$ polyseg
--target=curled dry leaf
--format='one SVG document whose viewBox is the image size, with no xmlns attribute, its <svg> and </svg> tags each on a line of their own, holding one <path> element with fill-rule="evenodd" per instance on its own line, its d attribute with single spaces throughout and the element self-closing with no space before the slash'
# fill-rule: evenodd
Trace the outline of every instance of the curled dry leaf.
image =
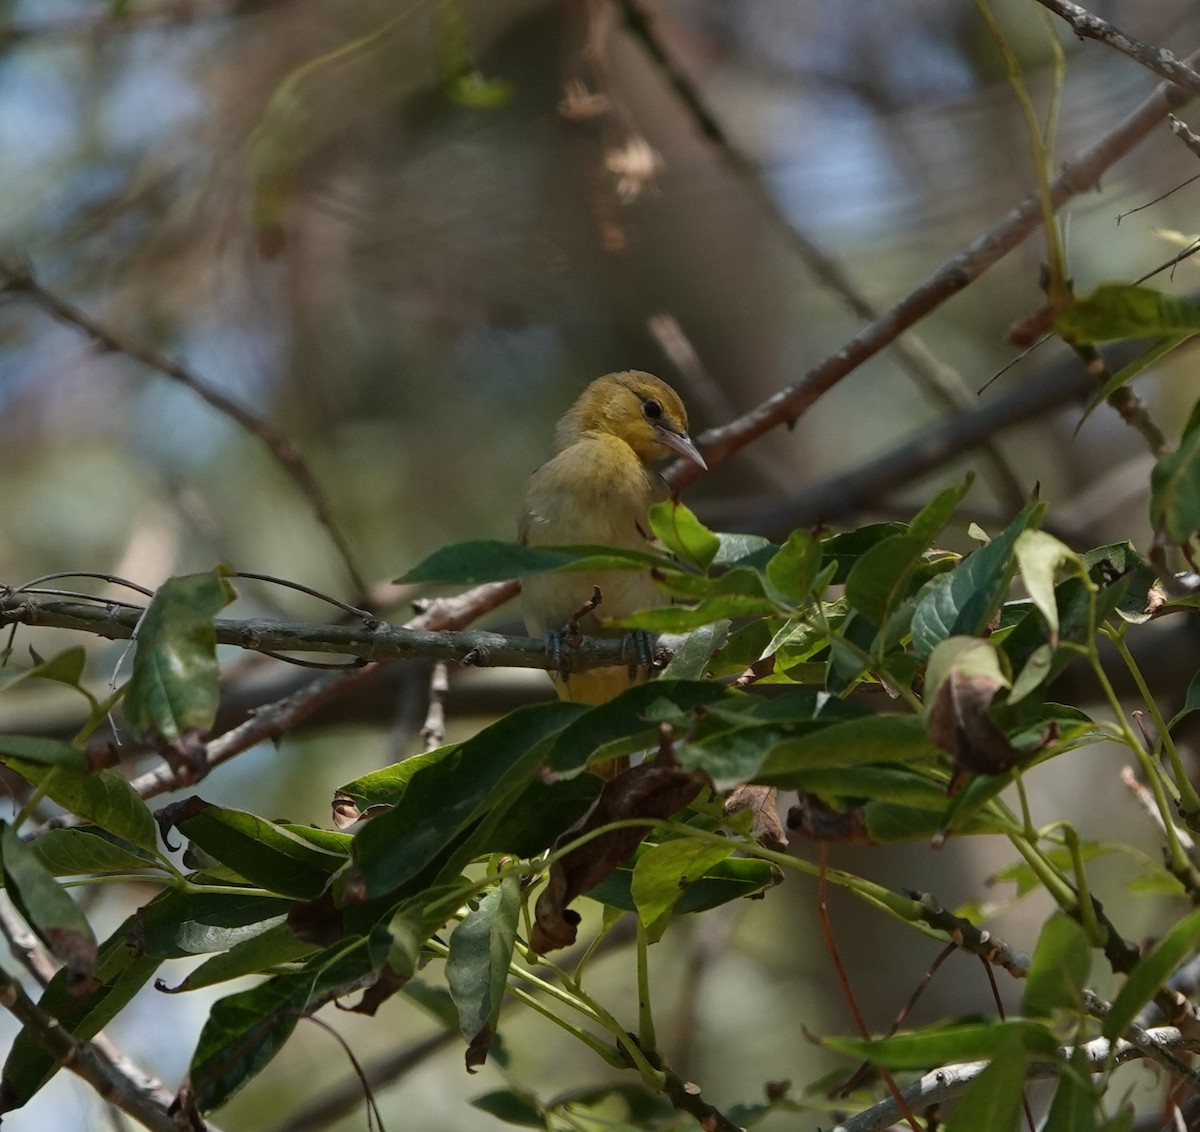
<svg viewBox="0 0 1200 1132">
<path fill-rule="evenodd" d="M 197 783 L 207 775 L 209 768 L 205 732 L 199 729 L 190 729 L 173 739 L 158 737 L 154 739 L 154 747 L 164 759 L 174 774 L 178 785 L 191 785 Z"/>
<path fill-rule="evenodd" d="M 187 820 L 212 807 L 212 803 L 206 801 L 197 795 L 192 795 L 180 801 L 164 806 L 155 811 L 153 815 L 164 845 L 173 851 L 180 847 L 172 843 L 169 837 L 171 829 L 177 827 Z"/>
<path fill-rule="evenodd" d="M 366 987 L 359 1002 L 353 1006 L 346 1008 L 350 1012 L 374 1016 L 381 1005 L 400 990 L 409 980 L 409 976 L 398 971 L 389 963 L 383 966 L 374 982 Z"/>
<path fill-rule="evenodd" d="M 744 809 L 750 809 L 753 815 L 751 831 L 757 842 L 766 848 L 781 852 L 787 849 L 789 843 L 779 816 L 777 801 L 777 791 L 775 787 L 748 783 L 736 787 L 725 797 L 724 812 L 728 815 Z"/>
<path fill-rule="evenodd" d="M 648 831 L 650 824 L 612 830 L 573 850 L 551 866 L 547 887 L 538 898 L 531 940 L 534 951 L 542 953 L 574 943 L 580 916 L 567 906 L 578 896 L 590 890 L 631 856 Z M 561 846 L 607 824 L 631 818 L 666 819 L 690 803 L 701 791 L 705 778 L 696 772 L 685 771 L 664 757 L 623 771 L 607 782 L 592 809 L 556 842 Z"/>
<path fill-rule="evenodd" d="M 1006 686 L 1002 680 L 984 672 L 967 672 L 957 668 L 951 670 L 939 687 L 929 714 L 929 734 L 934 743 L 951 754 L 961 771 L 999 775 L 1014 765 L 1022 756 L 989 714 L 990 705 L 1001 688 Z"/>
</svg>

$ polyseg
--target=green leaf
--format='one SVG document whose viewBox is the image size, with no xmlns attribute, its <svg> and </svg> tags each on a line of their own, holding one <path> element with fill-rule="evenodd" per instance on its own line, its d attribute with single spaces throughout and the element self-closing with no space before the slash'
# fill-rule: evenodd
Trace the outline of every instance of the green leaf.
<svg viewBox="0 0 1200 1132">
<path fill-rule="evenodd" d="M 640 855 L 632 874 L 631 893 L 639 917 L 646 929 L 651 943 L 662 937 L 673 910 L 679 903 L 688 887 L 700 880 L 711 869 L 731 855 L 735 847 L 732 843 L 725 845 L 716 845 L 688 838 L 680 838 L 654 845 Z"/>
<path fill-rule="evenodd" d="M 673 499 L 651 505 L 648 514 L 649 522 L 656 537 L 668 550 L 682 561 L 704 572 L 714 561 L 721 547 L 720 538 L 699 521 L 693 512 L 683 504 Z"/>
<path fill-rule="evenodd" d="M 791 605 L 798 606 L 807 599 L 820 571 L 824 549 L 823 545 L 806 531 L 797 530 L 792 532 L 781 548 L 766 564 L 765 575 L 771 587 Z"/>
<path fill-rule="evenodd" d="M 398 584 L 439 583 L 474 585 L 565 570 L 587 570 L 656 569 L 668 572 L 678 571 L 678 564 L 668 556 L 641 551 L 594 546 L 535 547 L 493 540 L 478 540 L 441 548 L 396 580 Z"/>
<path fill-rule="evenodd" d="M 1044 924 L 1033 955 L 1023 994 L 1023 1009 L 1026 1014 L 1044 1017 L 1059 1008 L 1074 1009 L 1082 1002 L 1082 992 L 1091 969 L 1091 951 L 1086 932 L 1076 919 L 1056 912 Z"/>
<path fill-rule="evenodd" d="M 249 975 L 267 973 L 284 964 L 292 964 L 311 955 L 319 949 L 316 945 L 299 939 L 281 917 L 271 927 L 214 955 L 189 973 L 179 985 L 169 988 L 160 980 L 156 985 L 158 990 L 170 993 L 178 993 L 197 990 Z"/>
<path fill-rule="evenodd" d="M 1184 959 L 1193 953 L 1200 944 L 1200 910 L 1196 910 L 1177 922 L 1138 963 L 1119 992 L 1102 1024 L 1102 1034 L 1111 1040 L 1122 1036 L 1139 1012 L 1154 996 Z"/>
<path fill-rule="evenodd" d="M 699 708 L 727 701 L 734 702 L 747 698 L 716 683 L 700 681 L 666 681 L 661 679 L 630 688 L 614 699 L 581 714 L 563 727 L 548 756 L 547 766 L 556 773 L 567 774 L 582 769 L 590 762 L 604 762 L 657 744 L 659 722 L 676 722 L 685 727 L 690 725 L 692 712 Z"/>
<path fill-rule="evenodd" d="M 41 834 L 31 843 L 31 847 L 46 868 L 56 876 L 133 872 L 162 866 L 160 859 L 135 845 L 95 827 L 50 829 Z"/>
<path fill-rule="evenodd" d="M 1022 1114 L 1027 1061 L 1027 1054 L 1020 1036 L 1013 1033 L 998 1047 L 989 1064 L 971 1085 L 956 1107 L 947 1126 L 947 1132 L 978 1132 L 981 1128 L 993 1132 L 1013 1132 Z"/>
<path fill-rule="evenodd" d="M 877 543 L 893 536 L 908 534 L 909 528 L 907 524 L 894 521 L 869 525 L 831 536 L 823 541 L 824 561 L 835 565 L 835 571 L 831 579 L 831 584 L 843 586 L 857 561 Z"/>
<path fill-rule="evenodd" d="M 686 636 L 676 649 L 675 654 L 661 674 L 664 680 L 701 680 L 714 653 L 722 647 L 728 637 L 730 622 L 724 619 L 714 624 L 703 626 Z"/>
<path fill-rule="evenodd" d="M 50 766 L 60 766 L 68 769 L 86 772 L 91 767 L 85 752 L 63 741 L 41 737 L 6 734 L 0 734 L 0 756 L 10 756 L 27 762 Z"/>
<path fill-rule="evenodd" d="M 292 907 L 292 901 L 281 898 L 269 898 L 248 894 L 168 890 L 159 894 L 136 914 L 134 933 L 142 952 L 157 959 L 172 959 L 226 950 L 275 926 Z"/>
<path fill-rule="evenodd" d="M 1166 335 L 1190 335 L 1200 332 L 1200 308 L 1183 298 L 1138 285 L 1111 283 L 1098 285 L 1089 296 L 1074 301 L 1054 322 L 1054 331 L 1072 345 L 1084 345 L 1129 338 L 1145 338 Z"/>
<path fill-rule="evenodd" d="M 533 857 L 552 846 L 558 837 L 583 817 L 595 801 L 603 786 L 603 780 L 594 774 L 582 774 L 570 779 L 550 782 L 533 779 L 510 805 L 496 809 L 494 817 L 471 835 L 469 842 L 472 854 L 503 853 L 523 858 Z"/>
<path fill-rule="evenodd" d="M 778 548 L 768 539 L 762 536 L 750 534 L 716 532 L 721 547 L 713 561 L 713 565 L 730 566 L 736 563 L 754 565 L 760 561 L 766 563 Z"/>
<path fill-rule="evenodd" d="M 223 998 L 214 1005 L 202 1031 L 189 1068 L 189 1080 L 198 1110 L 208 1113 L 222 1105 L 262 1070 L 289 1038 L 300 1018 L 332 999 L 350 991 L 383 966 L 388 956 L 392 937 L 381 928 L 369 938 L 357 938 L 316 954 L 297 972 L 280 975 L 249 990 Z"/>
<path fill-rule="evenodd" d="M 55 974 L 39 999 L 39 1006 L 79 1040 L 89 1040 L 119 1014 L 151 977 L 160 963 L 159 959 L 144 956 L 132 941 L 135 919 L 130 917 L 100 947 L 93 977 L 81 987 L 73 981 L 66 967 Z M 46 1052 L 22 1029 L 13 1044 L 5 1064 L 0 1089 L 0 1112 L 8 1112 L 28 1102 L 62 1065 L 55 1056 Z"/>
<path fill-rule="evenodd" d="M 945 811 L 946 794 L 942 790 L 942 813 L 932 812 L 925 806 L 903 806 L 881 801 L 870 801 L 863 808 L 863 825 L 871 844 L 928 842 L 935 837 L 944 837 L 948 828 L 965 835 L 993 834 L 1012 835 L 1020 831 L 1019 823 L 1007 819 L 990 809 L 974 808 L 968 814 L 955 816 L 952 822 L 948 822 Z"/>
<path fill-rule="evenodd" d="M 44 787 L 49 798 L 64 809 L 120 838 L 157 855 L 158 844 L 153 816 L 143 800 L 124 777 L 115 771 L 103 771 L 92 774 L 83 774 L 0 755 L 0 761 L 18 773 L 34 787 Z"/>
<path fill-rule="evenodd" d="M 166 820 L 166 814 L 172 813 L 171 821 L 189 840 L 242 877 L 261 888 L 298 899 L 312 899 L 324 889 L 331 876 L 348 862 L 348 855 L 322 849 L 307 839 L 253 814 L 214 806 L 194 796 L 159 813 L 160 820 Z"/>
<path fill-rule="evenodd" d="M 1014 567 L 1013 548 L 1021 533 L 1036 523 L 1045 509 L 1045 504 L 1033 504 L 1025 509 L 1006 530 L 969 556 L 950 573 L 937 578 L 918 601 L 911 628 L 914 653 L 921 657 L 928 657 L 939 642 L 953 635 L 977 636 L 981 634 L 998 609 L 1008 587 Z"/>
<path fill-rule="evenodd" d="M 716 594 L 693 605 L 669 605 L 639 612 L 624 618 L 605 619 L 606 626 L 613 628 L 638 628 L 660 633 L 687 633 L 711 624 L 730 619 L 764 615 L 775 612 L 776 604 L 762 595 L 735 594 Z"/>
<path fill-rule="evenodd" d="M 1162 338 L 1143 353 L 1108 378 L 1094 396 L 1079 420 L 1075 430 L 1076 435 L 1093 412 L 1111 396 L 1116 390 L 1129 383 L 1144 370 L 1148 368 L 1188 341 L 1192 335 L 1173 335 Z"/>
<path fill-rule="evenodd" d="M 819 767 L 841 767 L 874 762 L 898 763 L 917 762 L 938 758 L 942 753 L 930 740 L 923 720 L 919 716 L 882 713 L 834 723 L 824 728 L 783 741 L 771 749 L 758 772 L 753 775 L 753 781 L 789 789 L 801 782 L 806 772 Z"/>
<path fill-rule="evenodd" d="M 471 1105 L 505 1123 L 523 1127 L 530 1127 L 544 1130 L 547 1126 L 547 1118 L 536 1097 L 531 1093 L 509 1089 L 501 1089 L 486 1093 L 471 1100 Z"/>
<path fill-rule="evenodd" d="M 1086 576 L 1086 569 L 1081 557 L 1057 539 L 1041 530 L 1024 530 L 1014 544 L 1014 553 L 1021 576 L 1030 599 L 1043 616 L 1050 630 L 1050 645 L 1056 647 L 1059 627 L 1059 616 L 1055 589 L 1057 574 L 1060 568 L 1068 565 L 1077 569 L 1081 575 Z"/>
<path fill-rule="evenodd" d="M 428 752 L 421 753 L 360 777 L 338 788 L 337 794 L 346 796 L 354 801 L 360 810 L 379 805 L 393 805 L 401 798 L 416 771 L 450 756 L 461 745 L 456 743 L 447 745 Z"/>
<path fill-rule="evenodd" d="M 581 705 L 558 702 L 521 707 L 483 730 L 438 761 L 418 770 L 393 808 L 370 821 L 356 837 L 353 846 L 356 880 L 361 882 L 368 898 L 395 892 L 418 875 L 488 811 L 498 810 L 518 795 L 540 769 L 550 742 L 585 710 Z"/>
<path fill-rule="evenodd" d="M 513 951 L 521 903 L 519 878 L 507 877 L 485 895 L 452 932 L 446 964 L 447 982 L 458 1013 L 461 1031 L 468 1044 L 466 1061 L 469 1072 L 485 1061 L 502 1005 Z"/>
<path fill-rule="evenodd" d="M 925 552 L 949 520 L 970 485 L 969 481 L 944 490 L 922 509 L 905 532 L 882 539 L 867 549 L 852 567 L 846 581 L 846 597 L 851 606 L 877 625 L 883 626 L 895 605 L 906 595 L 909 583 Z"/>
<path fill-rule="evenodd" d="M 1077 1045 L 1072 1052 L 1069 1066 L 1060 1074 L 1058 1084 L 1041 1132 L 1096 1132 L 1096 1120 L 1097 1091 L 1092 1079 L 1091 1067 L 1085 1049 Z"/>
<path fill-rule="evenodd" d="M 1038 1055 L 1051 1056 L 1057 1051 L 1057 1044 L 1053 1031 L 1038 1022 L 1020 1019 L 1005 1021 L 958 1024 L 900 1033 L 881 1039 L 866 1039 L 843 1037 L 825 1037 L 821 1044 L 859 1059 L 891 1069 L 924 1069 L 935 1065 L 993 1058 L 1015 1041 L 1019 1048 Z"/>
<path fill-rule="evenodd" d="M 2 858 L 4 882 L 9 896 L 25 921 L 51 953 L 64 964 L 76 980 L 89 976 L 95 968 L 98 958 L 97 942 L 87 918 L 69 894 L 59 885 L 31 845 L 23 841 L 15 829 L 0 821 L 0 854 Z"/>
<path fill-rule="evenodd" d="M 47 660 L 35 657 L 35 664 L 29 668 L 5 671 L 0 671 L 0 692 L 26 679 L 39 678 L 61 683 L 79 690 L 92 699 L 80 684 L 86 663 L 86 650 L 81 646 L 73 646 L 59 653 Z"/>
<path fill-rule="evenodd" d="M 727 857 L 708 869 L 703 877 L 691 877 L 673 911 L 677 915 L 706 911 L 737 899 L 749 898 L 780 881 L 779 871 L 765 861 L 753 858 Z M 588 891 L 587 896 L 612 908 L 627 912 L 637 912 L 632 891 L 633 876 L 636 864 L 652 847 L 643 844 L 631 860 L 620 865 L 601 882 Z"/>
<path fill-rule="evenodd" d="M 1186 434 L 1177 450 L 1161 458 L 1152 470 L 1150 510 L 1151 521 L 1157 531 L 1161 531 L 1173 545 L 1182 546 L 1200 530 L 1200 427 Z"/>
<path fill-rule="evenodd" d="M 206 732 L 214 721 L 219 697 L 214 616 L 235 598 L 221 567 L 206 573 L 172 578 L 159 587 L 137 626 L 132 672 L 125 694 L 125 713 L 131 732 L 138 738 L 176 742 L 190 735 Z"/>
</svg>

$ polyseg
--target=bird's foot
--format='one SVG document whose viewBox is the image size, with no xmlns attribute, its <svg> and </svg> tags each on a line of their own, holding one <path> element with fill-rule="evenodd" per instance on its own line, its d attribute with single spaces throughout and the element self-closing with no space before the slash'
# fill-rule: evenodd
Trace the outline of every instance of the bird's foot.
<svg viewBox="0 0 1200 1132">
<path fill-rule="evenodd" d="M 568 631 L 560 629 L 547 630 L 545 637 L 545 646 L 548 657 L 551 661 L 553 674 L 565 681 L 569 674 L 568 654 L 573 644 L 568 637 Z"/>
<path fill-rule="evenodd" d="M 633 630 L 623 638 L 622 657 L 628 665 L 631 680 L 635 679 L 640 671 L 644 672 L 647 679 L 653 674 L 657 666 L 656 657 L 657 635 L 645 630 Z"/>
</svg>

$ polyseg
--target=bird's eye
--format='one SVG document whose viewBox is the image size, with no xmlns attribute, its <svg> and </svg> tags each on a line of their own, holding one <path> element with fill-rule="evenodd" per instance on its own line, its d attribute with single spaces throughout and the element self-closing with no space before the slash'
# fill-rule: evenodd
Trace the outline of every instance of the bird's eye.
<svg viewBox="0 0 1200 1132">
<path fill-rule="evenodd" d="M 649 399 L 644 402 L 643 409 L 645 417 L 653 422 L 661 419 L 663 411 L 660 405 L 654 399 Z"/>
</svg>

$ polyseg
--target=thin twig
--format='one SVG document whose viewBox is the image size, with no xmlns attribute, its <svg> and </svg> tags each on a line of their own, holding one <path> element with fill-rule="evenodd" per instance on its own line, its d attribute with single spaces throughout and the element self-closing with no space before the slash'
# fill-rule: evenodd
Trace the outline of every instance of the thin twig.
<svg viewBox="0 0 1200 1132">
<path fill-rule="evenodd" d="M 405 627 L 396 628 L 381 622 L 375 626 L 317 624 L 257 618 L 214 620 L 216 643 L 239 646 L 252 652 L 269 653 L 279 651 L 346 655 L 368 662 L 404 659 L 422 659 L 485 667 L 516 667 L 552 670 L 555 666 L 542 639 L 472 629 L 439 631 Z M 136 607 L 116 607 L 18 594 L 6 594 L 0 586 L 0 625 L 12 623 L 79 630 L 110 639 L 130 640 L 144 611 Z M 622 640 L 582 636 L 572 643 L 571 664 L 573 672 L 623 664 L 624 654 Z M 497 583 L 514 588 L 515 583 Z"/>
<path fill-rule="evenodd" d="M 896 339 L 904 331 L 972 283 L 1040 226 L 1042 219 L 1040 194 L 1031 193 L 1003 219 L 943 262 L 916 288 L 806 374 L 733 422 L 700 435 L 697 442 L 711 469 L 762 435 L 780 425 L 791 425 L 831 388 Z M 1060 174 L 1050 184 L 1050 198 L 1055 207 L 1096 186 L 1108 169 L 1137 146 L 1169 113 L 1190 101 L 1190 93 L 1173 84 L 1162 84 L 1117 126 L 1065 164 Z M 681 489 L 704 473 L 695 465 L 679 459 L 665 473 L 673 489 Z"/>
<path fill-rule="evenodd" d="M 1200 157 L 1200 136 L 1190 129 L 1184 121 L 1172 114 L 1168 116 L 1169 121 L 1172 132 L 1180 139 L 1195 156 Z"/>
<path fill-rule="evenodd" d="M 239 726 L 205 744 L 206 766 L 211 769 L 261 742 L 277 738 L 326 703 L 342 695 L 371 674 L 376 666 L 372 664 L 350 672 L 331 673 L 320 677 L 296 692 L 264 707 Z M 407 629 L 435 632 L 439 629 L 468 624 L 516 594 L 518 585 L 514 582 L 485 584 L 457 597 L 438 599 L 425 604 L 420 614 L 408 623 Z M 178 788 L 181 784 L 171 767 L 164 765 L 132 781 L 133 786 L 143 798 L 149 798 Z"/>
<path fill-rule="evenodd" d="M 1164 48 L 1143 42 L 1123 32 L 1114 25 L 1069 0 L 1037 0 L 1040 4 L 1066 21 L 1080 38 L 1091 38 L 1102 42 L 1136 61 L 1166 81 L 1175 84 L 1194 94 L 1200 94 L 1200 72 Z"/>
<path fill-rule="evenodd" d="M 652 18 L 638 0 L 617 0 L 629 30 L 654 62 L 701 133 L 709 141 L 787 241 L 789 247 L 820 283 L 842 299 L 850 311 L 865 322 L 874 323 L 881 314 L 834 258 L 823 251 L 792 219 L 785 215 L 764 185 L 758 166 L 734 142 L 701 92 L 674 60 L 656 30 Z M 891 344 L 900 363 L 921 389 L 949 408 L 963 410 L 974 401 L 959 373 L 936 357 L 928 346 L 913 333 L 904 338 L 895 338 Z M 1015 509 L 1022 507 L 1026 493 L 1020 478 L 1001 449 L 985 439 L 981 444 L 995 473 L 998 494 Z"/>
<path fill-rule="evenodd" d="M 270 1132 L 314 1132 L 331 1124 L 354 1110 L 362 1103 L 363 1085 L 357 1076 L 343 1082 L 318 1099 L 291 1113 L 284 1121 L 273 1128 Z M 371 1090 L 378 1091 L 401 1078 L 433 1055 L 460 1039 L 456 1031 L 445 1030 L 367 1065 L 362 1073 Z"/>
<path fill-rule="evenodd" d="M 356 597 L 367 594 L 368 588 L 354 561 L 350 548 L 335 519 L 322 489 L 293 441 L 273 423 L 257 416 L 246 407 L 222 392 L 184 364 L 134 337 L 121 333 L 96 319 L 55 292 L 43 287 L 25 265 L 0 259 L 0 294 L 6 292 L 21 296 L 55 319 L 79 330 L 100 348 L 124 355 L 185 386 L 217 411 L 228 417 L 263 443 L 306 498 L 339 553 Z"/>
</svg>

